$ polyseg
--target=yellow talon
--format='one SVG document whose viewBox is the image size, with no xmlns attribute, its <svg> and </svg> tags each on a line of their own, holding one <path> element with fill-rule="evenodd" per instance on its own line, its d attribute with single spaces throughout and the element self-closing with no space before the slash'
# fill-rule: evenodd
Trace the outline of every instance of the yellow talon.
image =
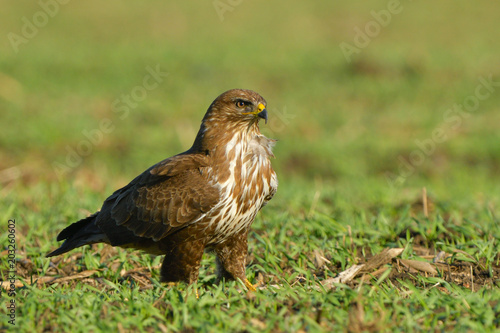
<svg viewBox="0 0 500 333">
<path fill-rule="evenodd" d="M 247 288 L 251 291 L 257 291 L 257 290 L 254 285 L 251 284 L 253 283 L 249 283 L 251 282 L 247 280 L 249 279 L 245 279 L 245 282 L 244 283 Z"/>
</svg>

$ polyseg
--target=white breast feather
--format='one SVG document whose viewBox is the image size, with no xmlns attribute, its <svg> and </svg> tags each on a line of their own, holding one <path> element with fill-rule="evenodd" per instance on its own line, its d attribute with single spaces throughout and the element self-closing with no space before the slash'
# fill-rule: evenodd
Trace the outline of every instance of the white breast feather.
<svg viewBox="0 0 500 333">
<path fill-rule="evenodd" d="M 221 241 L 226 237 L 235 234 L 248 227 L 254 219 L 256 214 L 264 203 L 264 198 L 277 189 L 277 180 L 274 171 L 271 177 L 271 188 L 265 179 L 262 193 L 255 193 L 255 197 L 249 198 L 253 186 L 254 188 L 256 182 L 251 182 L 246 186 L 248 177 L 257 180 L 259 176 L 259 168 L 254 164 L 263 164 L 268 167 L 270 163 L 269 158 L 274 140 L 270 140 L 261 135 L 257 135 L 249 136 L 242 132 L 235 134 L 226 147 L 226 156 L 229 156 L 231 151 L 234 151 L 235 160 L 229 162 L 229 169 L 230 175 L 224 183 L 220 184 L 221 194 L 221 201 L 206 215 L 209 216 L 218 211 L 216 215 L 212 216 L 208 227 L 214 223 L 218 223 L 215 230 L 215 238 L 211 241 L 215 243 Z M 238 159 L 242 161 L 247 154 L 252 154 L 252 158 L 243 163 L 241 171 L 241 178 L 242 184 L 241 188 L 243 200 L 248 200 L 251 204 L 251 208 L 246 211 L 238 211 L 238 205 L 233 203 L 234 198 L 232 194 L 234 189 L 235 183 L 236 162 Z M 263 143 L 267 144 L 265 147 Z"/>
</svg>

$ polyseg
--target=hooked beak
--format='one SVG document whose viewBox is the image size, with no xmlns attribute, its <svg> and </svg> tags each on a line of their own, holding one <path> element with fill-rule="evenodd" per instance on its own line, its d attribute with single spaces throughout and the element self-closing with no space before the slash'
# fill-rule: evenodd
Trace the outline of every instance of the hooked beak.
<svg viewBox="0 0 500 333">
<path fill-rule="evenodd" d="M 264 119 L 267 125 L 268 115 L 267 111 L 265 107 L 261 102 L 258 106 L 256 115 L 261 118 Z"/>
<path fill-rule="evenodd" d="M 267 110 L 265 108 L 257 114 L 257 116 L 265 120 L 266 125 L 267 124 L 268 116 Z"/>
<path fill-rule="evenodd" d="M 263 118 L 267 124 L 268 115 L 265 106 L 261 103 L 260 103 L 255 111 L 246 113 L 241 113 L 244 115 L 249 115 L 251 114 L 255 116 L 256 117 Z"/>
</svg>

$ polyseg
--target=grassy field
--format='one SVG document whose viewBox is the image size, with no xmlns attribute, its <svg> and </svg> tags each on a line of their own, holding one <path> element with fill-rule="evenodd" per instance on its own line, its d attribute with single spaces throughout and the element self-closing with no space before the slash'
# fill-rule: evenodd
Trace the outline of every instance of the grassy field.
<svg viewBox="0 0 500 333">
<path fill-rule="evenodd" d="M 500 330 L 500 54 L 499 4 L 493 2 L 443 1 L 430 3 L 413 1 L 324 2 L 310 5 L 299 1 L 205 1 L 198 4 L 157 1 L 14 2 L 1 0 L 0 25 L 0 262 L 2 283 L 0 329 L 21 332 L 153 331 L 210 332 L 375 332 L 427 331 L 490 332 Z M 190 147 L 206 108 L 217 95 L 233 87 L 257 90 L 268 101 L 269 123 L 261 126 L 263 133 L 278 140 L 273 161 L 280 183 L 278 193 L 256 218 L 249 238 L 248 279 L 259 284 L 259 291 L 249 294 L 236 281 L 216 286 L 214 257 L 205 255 L 198 285 L 170 287 L 158 283 L 161 258 L 101 245 L 82 248 L 49 260 L 44 255 L 58 246 L 55 237 L 63 227 L 99 209 L 103 199 L 151 165 Z M 15 238 L 16 295 L 10 295 L 9 244 Z M 15 326 L 10 323 L 11 303 L 15 303 Z M 15 220 L 15 233 L 9 233 L 9 220 Z"/>
</svg>

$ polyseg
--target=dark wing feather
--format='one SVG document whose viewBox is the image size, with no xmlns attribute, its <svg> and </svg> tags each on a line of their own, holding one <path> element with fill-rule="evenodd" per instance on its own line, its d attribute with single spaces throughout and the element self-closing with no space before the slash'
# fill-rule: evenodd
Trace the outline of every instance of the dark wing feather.
<svg viewBox="0 0 500 333">
<path fill-rule="evenodd" d="M 209 156 L 194 154 L 186 154 L 172 157 L 157 164 L 132 181 L 129 185 L 117 191 L 107 199 L 101 211 L 110 210 L 110 219 L 97 221 L 99 226 L 109 230 L 109 222 L 117 226 L 123 226 L 133 232 L 135 236 L 151 238 L 156 242 L 177 230 L 203 217 L 219 200 L 219 190 L 208 182 L 202 175 L 200 169 L 209 164 Z"/>
<path fill-rule="evenodd" d="M 209 163 L 209 158 L 207 155 L 197 154 L 181 154 L 167 159 L 155 165 L 150 171 L 151 175 L 162 176 L 174 176 L 178 174 L 187 170 L 193 169 L 197 169 L 201 167 L 207 166 Z"/>
</svg>

